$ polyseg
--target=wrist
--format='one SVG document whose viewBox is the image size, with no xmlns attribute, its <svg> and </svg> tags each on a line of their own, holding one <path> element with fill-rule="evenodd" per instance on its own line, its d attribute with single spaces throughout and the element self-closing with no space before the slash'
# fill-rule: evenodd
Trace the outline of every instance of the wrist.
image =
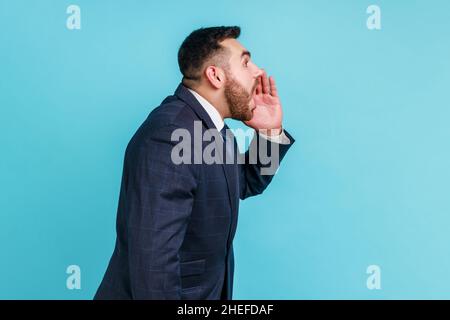
<svg viewBox="0 0 450 320">
<path fill-rule="evenodd" d="M 281 134 L 283 129 L 282 130 L 282 125 L 280 128 L 264 129 L 260 129 L 259 132 L 267 136 L 277 136 Z"/>
</svg>

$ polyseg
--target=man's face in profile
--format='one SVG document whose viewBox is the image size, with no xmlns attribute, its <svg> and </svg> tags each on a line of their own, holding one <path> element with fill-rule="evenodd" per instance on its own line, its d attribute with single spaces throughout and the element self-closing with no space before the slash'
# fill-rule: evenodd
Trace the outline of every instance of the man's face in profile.
<svg viewBox="0 0 450 320">
<path fill-rule="evenodd" d="M 238 120 L 245 121 L 251 120 L 253 116 L 253 111 L 256 106 L 253 100 L 253 96 L 263 71 L 252 62 L 250 54 L 236 39 L 227 39 L 221 42 L 221 45 L 230 51 L 230 57 L 228 66 L 225 70 L 226 77 L 225 90 L 224 92 L 227 103 L 230 109 L 231 118 Z"/>
</svg>

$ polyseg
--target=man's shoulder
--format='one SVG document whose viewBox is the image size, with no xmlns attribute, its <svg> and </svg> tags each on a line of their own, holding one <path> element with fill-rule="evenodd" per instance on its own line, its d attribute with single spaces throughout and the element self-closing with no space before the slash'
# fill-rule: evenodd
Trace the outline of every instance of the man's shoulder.
<svg viewBox="0 0 450 320">
<path fill-rule="evenodd" d="M 199 119 L 191 107 L 184 101 L 178 98 L 177 96 L 172 95 L 165 98 L 159 106 L 152 110 L 145 122 L 146 125 L 153 128 L 172 127 L 189 128 L 192 122 Z"/>
<path fill-rule="evenodd" d="M 194 126 L 194 122 L 199 120 L 199 118 L 188 104 L 176 96 L 172 95 L 165 98 L 159 106 L 152 110 L 144 122 L 140 126 L 130 141 L 128 148 L 132 146 L 139 146 L 141 147 L 151 141 L 157 140 L 160 141 L 170 141 L 172 132 L 177 129 L 185 129 L 192 132 Z"/>
</svg>

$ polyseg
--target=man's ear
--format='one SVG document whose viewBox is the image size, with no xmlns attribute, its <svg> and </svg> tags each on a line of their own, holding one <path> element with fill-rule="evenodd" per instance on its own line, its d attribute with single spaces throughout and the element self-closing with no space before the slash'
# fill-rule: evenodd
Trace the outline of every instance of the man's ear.
<svg viewBox="0 0 450 320">
<path fill-rule="evenodd" d="M 225 75 L 222 69 L 212 65 L 208 66 L 205 70 L 205 77 L 214 88 L 219 89 L 224 86 L 225 82 Z"/>
</svg>

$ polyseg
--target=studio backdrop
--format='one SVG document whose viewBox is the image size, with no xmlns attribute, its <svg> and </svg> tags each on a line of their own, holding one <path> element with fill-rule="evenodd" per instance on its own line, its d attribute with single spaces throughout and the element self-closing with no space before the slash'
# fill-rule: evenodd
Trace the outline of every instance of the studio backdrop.
<svg viewBox="0 0 450 320">
<path fill-rule="evenodd" d="M 276 78 L 284 113 L 283 126 L 297 139 L 270 186 L 261 196 L 242 201 L 234 244 L 235 260 L 234 299 L 373 299 L 450 298 L 450 167 L 450 1 L 441 0 L 264 1 L 210 1 L 0 0 L 0 299 L 91 299 L 102 278 L 115 243 L 115 223 L 124 153 L 129 139 L 151 111 L 168 95 L 173 93 L 181 79 L 176 53 L 183 39 L 197 27 L 235 25 L 242 27 L 241 41 L 252 53 L 252 60 Z M 242 123 L 226 120 L 231 128 L 246 128 Z"/>
</svg>

